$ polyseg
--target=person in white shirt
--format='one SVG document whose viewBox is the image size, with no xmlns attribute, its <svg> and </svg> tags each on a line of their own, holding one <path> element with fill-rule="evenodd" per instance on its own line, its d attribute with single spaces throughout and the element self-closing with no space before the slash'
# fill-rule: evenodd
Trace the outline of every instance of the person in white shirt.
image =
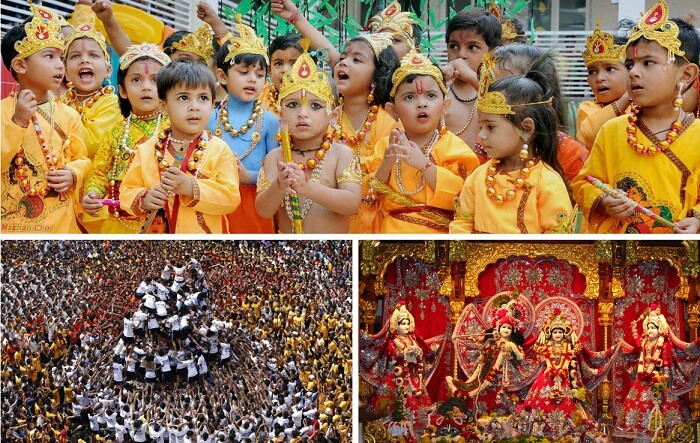
<svg viewBox="0 0 700 443">
<path fill-rule="evenodd" d="M 116 354 L 113 358 L 113 365 L 112 363 L 113 371 L 113 380 L 115 385 L 120 385 L 123 381 L 123 373 L 124 365 L 120 362 L 120 358 Z"/>
<path fill-rule="evenodd" d="M 159 424 L 160 423 L 150 422 L 148 428 L 148 433 L 149 437 L 153 443 L 164 443 L 165 439 L 165 436 L 167 429 Z"/>
<path fill-rule="evenodd" d="M 139 443 L 146 442 L 147 438 L 146 434 L 147 428 L 145 424 L 140 418 L 136 418 L 131 421 L 131 429 L 130 434 L 135 443 Z"/>
<path fill-rule="evenodd" d="M 123 324 L 123 334 L 124 342 L 128 344 L 134 344 L 134 323 L 131 319 L 132 315 L 130 311 L 126 311 L 124 315 Z"/>
<path fill-rule="evenodd" d="M 161 300 L 157 300 L 155 303 L 156 311 L 156 315 L 161 318 L 166 318 L 168 314 L 167 305 L 166 301 Z"/>
</svg>

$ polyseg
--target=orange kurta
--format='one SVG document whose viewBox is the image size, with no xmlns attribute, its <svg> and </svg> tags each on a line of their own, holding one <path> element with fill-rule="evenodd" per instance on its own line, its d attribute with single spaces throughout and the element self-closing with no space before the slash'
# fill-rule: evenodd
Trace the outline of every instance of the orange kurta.
<svg viewBox="0 0 700 443">
<path fill-rule="evenodd" d="M 396 127 L 397 123 L 383 107 L 379 107 L 375 120 L 370 130 L 366 135 L 364 140 L 353 145 L 346 140 L 344 143 L 351 147 L 355 154 L 359 156 L 363 177 L 374 172 L 378 164 L 372 167 L 370 159 L 374 156 L 377 142 L 390 134 L 392 130 Z M 362 198 L 362 202 L 359 210 L 357 214 L 351 218 L 349 233 L 374 233 L 378 232 L 378 225 L 375 221 L 378 209 L 376 205 L 376 194 L 372 193 L 370 187 L 363 181 Z M 355 134 L 357 131 L 352 125 L 348 118 L 343 115 L 341 122 L 341 130 L 347 134 Z"/>
<path fill-rule="evenodd" d="M 618 116 L 612 104 L 604 106 L 594 101 L 584 101 L 579 106 L 576 121 L 576 138 L 590 150 L 599 131 L 606 122 Z"/>
<path fill-rule="evenodd" d="M 432 189 L 427 185 L 418 193 L 411 195 L 402 195 L 396 179 L 396 169 L 393 167 L 387 186 L 392 190 L 381 195 L 381 216 L 379 233 L 400 233 L 405 234 L 428 233 L 446 233 L 454 208 L 454 199 L 462 188 L 465 177 L 479 165 L 478 158 L 463 140 L 451 132 L 448 132 L 437 141 L 430 154 L 437 168 L 436 188 Z M 421 176 L 416 169 L 403 163 L 401 167 L 402 181 L 409 192 L 417 187 Z M 388 136 L 378 142 L 375 149 L 375 154 L 370 163 L 371 170 L 376 171 L 382 161 L 384 152 L 389 143 Z M 402 204 L 400 197 L 411 199 L 412 205 Z"/>
<path fill-rule="evenodd" d="M 559 174 L 549 166 L 540 161 L 532 167 L 523 187 L 517 192 L 514 200 L 499 205 L 487 195 L 486 180 L 489 168 L 495 160 L 490 160 L 480 166 L 468 177 L 458 198 L 455 219 L 449 226 L 450 233 L 520 233 L 524 234 L 559 233 L 570 232 L 572 219 L 574 213 L 564 181 Z M 495 175 L 495 188 L 498 193 L 503 194 L 514 187 L 514 180 L 519 177 L 520 170 Z"/>
<path fill-rule="evenodd" d="M 176 198 L 180 200 L 179 211 L 175 224 L 175 233 L 225 233 L 225 215 L 234 211 L 240 203 L 239 183 L 237 165 L 234 155 L 228 146 L 219 137 L 211 136 L 200 164 L 198 178 L 188 171 L 187 174 L 196 180 L 198 190 L 195 191 L 195 199 L 179 195 L 169 199 L 167 206 L 172 210 Z M 160 173 L 155 154 L 155 145 L 159 138 L 154 137 L 139 146 L 129 169 L 123 179 L 120 189 L 120 198 L 121 208 L 134 215 L 146 217 L 137 207 L 139 197 L 160 182 Z M 166 151 L 166 157 L 172 164 L 173 158 Z"/>
<path fill-rule="evenodd" d="M 587 158 L 589 153 L 586 147 L 582 144 L 575 140 L 569 135 L 560 131 L 559 130 L 557 138 L 557 144 L 558 152 L 557 159 L 563 170 L 566 180 L 569 182 L 574 179 L 584 164 Z"/>
<path fill-rule="evenodd" d="M 79 204 L 77 193 L 82 188 L 84 179 L 91 169 L 91 165 L 83 139 L 83 130 L 78 113 L 56 99 L 52 99 L 39 107 L 46 116 L 51 116 L 51 106 L 53 106 L 54 129 L 52 130 L 50 122 L 38 113 L 35 114 L 45 138 L 49 150 L 57 156 L 57 168 L 69 168 L 74 174 L 75 182 L 72 189 L 62 194 L 51 192 L 45 197 L 26 195 L 17 182 L 15 156 L 23 149 L 26 161 L 30 186 L 41 189 L 46 187 L 48 168 L 34 127 L 31 123 L 24 129 L 11 121 L 15 108 L 14 97 L 7 97 L 0 102 L 2 117 L 2 231 L 6 233 L 80 233 L 76 220 L 76 208 Z"/>
</svg>

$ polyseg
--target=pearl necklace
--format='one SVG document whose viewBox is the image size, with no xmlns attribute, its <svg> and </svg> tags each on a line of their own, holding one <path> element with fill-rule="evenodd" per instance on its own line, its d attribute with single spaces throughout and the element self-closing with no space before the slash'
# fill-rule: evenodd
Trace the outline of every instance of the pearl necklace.
<svg viewBox="0 0 700 443">
<path fill-rule="evenodd" d="M 343 131 L 341 134 L 341 141 L 350 146 L 355 151 L 359 144 L 363 142 L 367 134 L 371 131 L 373 123 L 379 110 L 378 105 L 371 105 L 369 108 L 363 123 L 358 131 L 354 135 L 350 135 Z M 341 116 L 344 116 L 349 122 L 349 119 L 342 109 L 342 104 L 341 107 Z"/>
<path fill-rule="evenodd" d="M 54 107 L 51 101 L 49 103 L 51 132 L 49 136 L 49 142 L 48 146 L 37 118 L 35 114 L 32 115 L 31 120 L 39 142 L 41 146 L 42 153 L 49 171 L 56 171 L 58 163 L 57 155 L 53 151 L 53 142 L 52 138 L 54 130 Z M 15 176 L 20 187 L 24 193 L 33 196 L 38 194 L 43 197 L 47 195 L 51 190 L 47 185 L 43 187 L 32 187 L 29 178 L 29 167 L 25 164 L 26 156 L 22 147 L 14 159 L 16 167 Z"/>
<path fill-rule="evenodd" d="M 232 127 L 233 126 L 229 123 L 228 114 L 228 98 L 221 104 L 221 108 L 219 114 L 219 123 L 215 131 L 215 135 L 220 137 L 222 133 L 221 127 L 230 134 L 234 138 L 246 133 L 252 128 L 258 118 L 261 118 L 263 114 L 259 98 L 255 102 L 252 113 L 246 123 L 237 129 Z M 253 134 L 253 140 L 260 137 L 259 131 L 255 131 Z"/>
<path fill-rule="evenodd" d="M 311 182 L 316 183 L 320 182 L 320 177 L 324 163 L 325 163 L 325 157 L 318 162 L 315 168 L 313 168 L 310 179 Z M 300 212 L 301 218 L 303 220 L 305 219 L 310 209 L 314 202 L 311 198 L 306 198 Z M 285 193 L 284 198 L 284 203 L 287 214 L 290 220 L 294 220 L 294 216 L 292 211 L 290 195 Z"/>
<path fill-rule="evenodd" d="M 421 172 L 421 178 L 420 182 L 413 191 L 408 192 L 406 189 L 402 180 L 401 165 L 402 161 L 398 160 L 395 165 L 396 182 L 402 194 L 406 196 L 413 195 L 417 194 L 424 189 L 425 185 L 425 177 Z M 435 144 L 439 138 L 439 131 L 435 130 L 432 138 L 421 149 L 424 155 L 429 158 L 431 152 Z"/>
<path fill-rule="evenodd" d="M 174 142 L 186 142 L 182 140 L 176 140 L 170 137 L 171 129 L 167 129 L 160 133 L 155 146 L 155 155 L 160 171 L 162 172 L 168 169 L 171 165 L 170 161 L 165 160 L 165 155 L 166 147 Z M 196 151 L 193 154 L 191 159 L 188 163 L 187 167 L 189 171 L 195 171 L 195 176 L 198 176 L 199 171 L 200 161 L 205 155 L 207 145 L 209 140 L 209 136 L 207 131 L 203 131 L 199 138 Z M 186 150 L 189 146 L 189 142 L 183 146 Z"/>
<path fill-rule="evenodd" d="M 122 137 L 117 149 L 115 153 L 117 155 L 121 152 L 125 152 L 132 156 L 137 152 L 136 149 L 130 149 L 127 142 L 128 138 L 131 122 L 132 116 L 142 121 L 146 121 L 157 115 L 157 120 L 156 124 L 155 129 L 152 133 L 159 133 L 162 115 L 158 110 L 157 112 L 141 116 L 136 115 L 132 112 L 125 120 L 124 124 Z"/>
<path fill-rule="evenodd" d="M 105 86 L 93 93 L 82 95 L 75 92 L 75 88 L 72 82 L 68 82 L 67 85 L 69 89 L 66 91 L 65 96 L 68 101 L 68 105 L 79 112 L 82 117 L 86 111 L 90 109 L 103 95 L 113 94 L 115 89 L 112 85 Z M 79 97 L 89 97 L 80 104 L 75 101 Z"/>
<path fill-rule="evenodd" d="M 514 199 L 518 190 L 522 188 L 527 178 L 530 174 L 530 169 L 536 164 L 535 160 L 528 160 L 520 170 L 519 176 L 515 181 L 513 189 L 506 191 L 505 195 L 499 194 L 495 189 L 495 175 L 502 160 L 496 159 L 490 167 L 489 165 L 487 176 L 485 180 L 486 186 L 486 193 L 489 198 L 499 204 L 504 204 Z"/>
<path fill-rule="evenodd" d="M 627 142 L 637 153 L 647 155 L 654 155 L 659 152 L 663 152 L 667 150 L 673 142 L 677 139 L 679 131 L 683 128 L 683 122 L 680 116 L 680 112 L 677 120 L 672 123 L 671 128 L 667 135 L 665 140 L 661 140 L 657 145 L 656 143 L 651 146 L 646 146 L 637 141 L 637 123 L 641 109 L 640 105 L 633 104 L 631 107 L 631 112 L 628 116 L 628 125 L 627 129 L 628 135 Z"/>
</svg>

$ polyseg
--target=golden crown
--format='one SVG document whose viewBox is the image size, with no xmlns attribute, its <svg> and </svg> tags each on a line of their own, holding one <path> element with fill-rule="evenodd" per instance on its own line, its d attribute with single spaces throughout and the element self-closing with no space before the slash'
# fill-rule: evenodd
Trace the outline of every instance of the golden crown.
<svg viewBox="0 0 700 443">
<path fill-rule="evenodd" d="M 559 312 L 560 313 L 553 313 L 543 326 L 543 329 L 548 336 L 555 329 L 562 329 L 565 335 L 570 335 L 572 331 L 572 326 L 570 321 L 566 317 L 563 313 Z"/>
<path fill-rule="evenodd" d="M 214 53 L 212 41 L 212 34 L 210 26 L 206 23 L 204 23 L 192 33 L 189 33 L 183 37 L 180 41 L 173 43 L 172 47 L 177 50 L 190 52 L 197 55 L 207 62 L 212 58 Z"/>
<path fill-rule="evenodd" d="M 123 71 L 127 69 L 135 61 L 141 58 L 146 57 L 154 59 L 162 65 L 170 64 L 170 59 L 168 55 L 165 54 L 159 46 L 151 43 L 144 43 L 140 44 L 129 46 L 120 59 L 119 69 Z"/>
<path fill-rule="evenodd" d="M 56 48 L 63 50 L 65 46 L 65 42 L 60 32 L 60 26 L 56 15 L 44 7 L 40 10 L 36 10 L 32 20 L 24 26 L 26 34 L 25 38 L 14 43 L 14 47 L 18 54 L 17 56 L 24 59 L 45 48 Z"/>
<path fill-rule="evenodd" d="M 624 46 L 614 44 L 614 36 L 600 29 L 600 20 L 597 21 L 596 27 L 593 33 L 586 38 L 586 48 L 582 53 L 584 64 L 589 65 L 596 62 L 616 62 L 620 63 L 624 60 L 625 52 Z"/>
<path fill-rule="evenodd" d="M 85 23 L 75 28 L 73 33 L 66 39 L 65 47 L 67 51 L 72 43 L 78 39 L 87 38 L 94 40 L 99 45 L 108 61 L 110 60 L 110 54 L 107 48 L 107 44 L 104 36 L 92 25 L 88 23 Z"/>
<path fill-rule="evenodd" d="M 390 332 L 395 334 L 398 329 L 398 326 L 401 321 L 408 318 L 410 322 L 409 327 L 409 332 L 413 332 L 415 328 L 415 323 L 413 315 L 410 313 L 406 307 L 405 302 L 399 301 L 390 319 Z"/>
<path fill-rule="evenodd" d="M 443 93 L 447 94 L 447 89 L 444 83 L 442 72 L 438 67 L 434 65 L 428 57 L 412 49 L 401 61 L 401 64 L 394 72 L 392 76 L 392 88 L 390 92 L 390 97 L 394 97 L 399 86 L 403 82 L 406 77 L 413 74 L 430 76 L 435 79 Z"/>
<path fill-rule="evenodd" d="M 376 33 L 386 30 L 390 30 L 392 34 L 404 36 L 407 40 L 412 40 L 413 36 L 413 26 L 416 22 L 411 12 L 402 12 L 401 5 L 396 1 L 392 1 L 381 13 L 373 16 L 369 24 L 371 32 Z"/>
<path fill-rule="evenodd" d="M 378 60 L 380 52 L 392 44 L 393 40 L 391 34 L 386 32 L 376 32 L 378 33 L 364 34 L 358 37 L 365 40 L 371 47 L 375 56 Z"/>
<path fill-rule="evenodd" d="M 685 52 L 680 49 L 681 43 L 678 37 L 679 29 L 676 23 L 668 20 L 668 8 L 664 0 L 659 0 L 650 10 L 645 13 L 632 29 L 627 45 L 634 42 L 643 37 L 648 40 L 656 42 L 668 50 L 668 60 L 675 60 L 675 55 L 684 56 Z"/>
<path fill-rule="evenodd" d="M 508 104 L 506 98 L 501 92 L 488 90 L 492 82 L 495 78 L 494 73 L 495 60 L 491 54 L 487 53 L 483 58 L 479 71 L 479 81 L 478 98 L 476 104 L 478 110 L 483 113 L 504 115 L 515 114 L 512 108 L 526 106 L 542 104 L 552 104 L 552 98 L 544 101 L 519 104 Z"/>
<path fill-rule="evenodd" d="M 503 17 L 503 12 L 500 6 L 493 2 L 489 2 L 489 12 L 493 15 L 498 19 L 502 26 L 502 40 L 515 40 L 518 36 L 517 31 L 511 20 Z"/>
<path fill-rule="evenodd" d="M 242 23 L 242 18 L 239 13 L 236 17 L 237 22 L 234 26 L 234 36 L 229 41 L 230 43 L 227 56 L 226 56 L 224 61 L 227 62 L 234 60 L 237 55 L 244 54 L 254 54 L 263 56 L 267 63 L 269 63 L 266 47 L 262 38 L 257 36 L 252 28 Z"/>
<path fill-rule="evenodd" d="M 71 26 L 66 20 L 63 16 L 44 6 L 31 3 L 30 8 L 32 16 L 40 15 L 44 19 L 50 21 L 55 21 L 60 28 L 64 26 Z"/>
<path fill-rule="evenodd" d="M 326 102 L 329 109 L 335 106 L 335 98 L 328 77 L 326 73 L 318 69 L 308 52 L 310 41 L 307 39 L 301 39 L 300 44 L 304 50 L 293 66 L 291 70 L 284 73 L 278 97 L 278 103 L 292 93 L 301 90 L 311 93 L 318 97 Z"/>
</svg>

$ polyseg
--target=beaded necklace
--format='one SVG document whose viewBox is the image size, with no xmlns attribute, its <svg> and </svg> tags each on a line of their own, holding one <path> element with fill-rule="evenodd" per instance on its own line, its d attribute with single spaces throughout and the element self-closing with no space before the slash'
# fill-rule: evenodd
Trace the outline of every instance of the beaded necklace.
<svg viewBox="0 0 700 443">
<path fill-rule="evenodd" d="M 311 183 L 316 183 L 320 182 L 320 178 L 324 163 L 325 163 L 325 157 L 318 162 L 315 168 L 313 168 L 310 179 Z M 303 205 L 301 209 L 301 219 L 304 220 L 314 202 L 311 198 L 306 198 Z M 287 214 L 290 220 L 293 220 L 294 215 L 293 214 L 291 204 L 291 200 L 289 194 L 284 194 L 284 203 Z"/>
<path fill-rule="evenodd" d="M 165 152 L 168 147 L 174 150 L 172 144 L 174 141 L 179 142 L 185 142 L 181 140 L 176 140 L 171 138 L 171 130 L 169 128 L 160 133 L 155 146 L 155 155 L 160 171 L 162 172 L 168 169 L 172 165 L 169 161 L 165 159 Z M 192 155 L 191 160 L 187 163 L 187 168 L 190 172 L 194 171 L 194 175 L 198 177 L 201 160 L 204 157 L 209 139 L 208 131 L 203 131 L 201 135 L 198 138 L 196 150 Z M 183 143 L 184 147 L 183 152 L 190 146 Z M 173 155 L 177 157 L 177 153 Z"/>
<path fill-rule="evenodd" d="M 90 109 L 103 95 L 113 94 L 115 89 L 112 85 L 108 85 L 90 94 L 79 94 L 75 92 L 75 88 L 71 81 L 67 83 L 69 89 L 66 91 L 65 96 L 67 100 L 67 105 L 79 112 L 82 117 L 86 111 Z M 88 97 L 80 103 L 76 102 L 78 98 L 83 98 Z"/>
<path fill-rule="evenodd" d="M 534 160 L 528 160 L 520 170 L 519 177 L 515 179 L 514 188 L 510 190 L 506 191 L 505 195 L 499 194 L 495 189 L 495 176 L 501 163 L 501 159 L 496 159 L 488 169 L 487 176 L 485 180 L 486 186 L 486 193 L 489 198 L 499 204 L 504 204 L 514 199 L 517 193 L 523 186 L 527 178 L 530 174 L 530 169 L 535 165 L 536 161 Z"/>
<path fill-rule="evenodd" d="M 455 135 L 459 136 L 460 135 L 469 127 L 473 119 L 475 113 L 476 105 L 474 105 L 471 110 L 470 113 L 469 117 L 465 125 L 462 129 L 455 133 Z"/>
<path fill-rule="evenodd" d="M 228 96 L 221 105 L 218 124 L 214 135 L 221 137 L 222 133 L 222 128 L 234 138 L 246 133 L 251 129 L 257 120 L 263 116 L 260 99 L 256 99 L 254 105 L 252 113 L 246 123 L 237 129 L 232 127 L 228 118 Z M 253 139 L 259 139 L 260 135 L 259 131 L 257 129 L 253 134 Z"/>
<path fill-rule="evenodd" d="M 637 153 L 647 155 L 654 155 L 659 152 L 663 152 L 667 150 L 673 142 L 677 139 L 679 131 L 683 128 L 683 119 L 680 118 L 681 113 L 680 112 L 677 120 L 672 123 L 671 128 L 666 137 L 666 139 L 653 144 L 652 146 L 646 146 L 640 142 L 638 140 L 636 136 L 638 128 L 637 124 L 641 110 L 640 106 L 632 103 L 631 112 L 628 116 L 628 125 L 627 129 L 628 135 L 627 142 Z"/>
<path fill-rule="evenodd" d="M 363 122 L 359 129 L 352 135 L 345 132 L 341 132 L 341 141 L 350 146 L 356 154 L 358 154 L 359 144 L 363 142 L 367 135 L 371 130 L 379 109 L 377 105 L 370 106 Z M 350 127 L 353 127 L 348 116 L 344 112 L 341 103 L 341 118 L 346 119 Z"/>
<path fill-rule="evenodd" d="M 425 177 L 421 172 L 421 179 L 419 183 L 413 191 L 407 191 L 402 180 L 401 167 L 401 161 L 396 161 L 395 166 L 396 182 L 402 194 L 406 196 L 413 195 L 417 194 L 424 189 L 425 185 Z M 421 150 L 426 157 L 429 157 L 432 150 L 435 144 L 438 140 L 440 135 L 439 131 L 435 130 L 433 136 L 421 149 Z"/>
<path fill-rule="evenodd" d="M 292 151 L 297 152 L 303 155 L 307 152 L 315 152 L 314 157 L 309 159 L 304 163 L 297 163 L 302 171 L 313 170 L 317 165 L 321 164 L 321 161 L 326 158 L 326 154 L 333 145 L 333 136 L 329 134 L 323 135 L 323 141 L 319 147 L 313 150 L 305 151 L 300 150 L 302 149 L 295 149 L 293 144 L 292 147 Z M 278 141 L 282 139 L 278 132 L 276 137 Z"/>
<path fill-rule="evenodd" d="M 39 142 L 41 147 L 42 153 L 49 171 L 56 171 L 58 162 L 57 154 L 53 151 L 53 134 L 55 129 L 54 122 L 54 105 L 51 99 L 49 101 L 49 109 L 51 132 L 50 131 L 48 146 L 37 118 L 35 114 L 32 115 L 31 120 Z M 14 161 L 16 166 L 15 175 L 20 187 L 24 193 L 33 196 L 38 194 L 43 197 L 47 195 L 51 190 L 48 186 L 48 182 L 45 186 L 32 187 L 29 177 L 29 168 L 25 165 L 26 157 L 23 146 L 20 146 L 20 150 L 15 157 Z M 17 98 L 15 94 L 15 107 Z"/>
</svg>

